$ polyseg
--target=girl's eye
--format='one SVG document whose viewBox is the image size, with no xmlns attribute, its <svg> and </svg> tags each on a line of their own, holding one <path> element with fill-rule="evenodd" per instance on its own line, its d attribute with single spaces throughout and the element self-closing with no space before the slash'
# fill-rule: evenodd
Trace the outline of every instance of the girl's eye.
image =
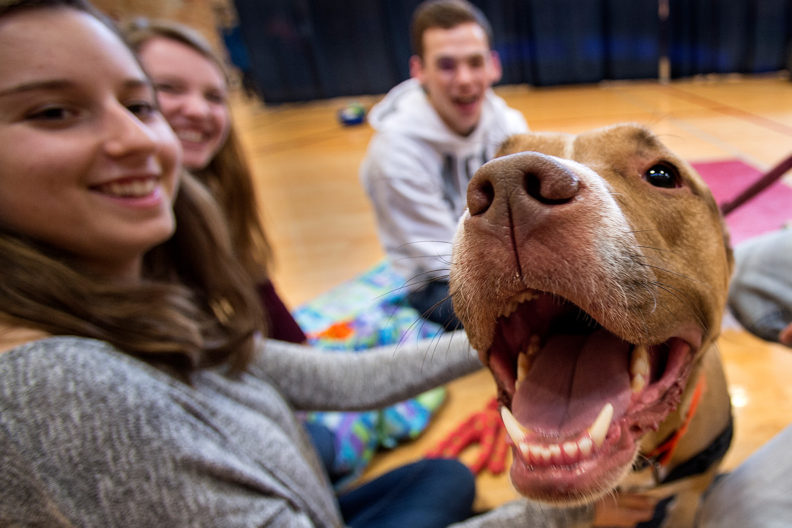
<svg viewBox="0 0 792 528">
<path fill-rule="evenodd" d="M 132 102 L 127 105 L 128 110 L 139 118 L 141 119 L 145 119 L 149 117 L 157 111 L 157 107 L 153 103 L 146 101 L 140 101 L 136 102 Z"/>
<path fill-rule="evenodd" d="M 654 186 L 664 188 L 676 188 L 680 186 L 680 178 L 677 169 L 672 165 L 665 163 L 658 163 L 649 168 L 644 174 L 644 177 L 648 183 Z"/>
<path fill-rule="evenodd" d="M 226 104 L 226 97 L 224 93 L 220 92 L 209 92 L 204 95 L 206 100 L 212 103 L 217 104 Z"/>
<path fill-rule="evenodd" d="M 62 121 L 77 116 L 76 112 L 65 107 L 59 106 L 51 106 L 38 109 L 28 115 L 28 119 L 36 121 Z"/>
<path fill-rule="evenodd" d="M 155 82 L 154 86 L 156 91 L 160 92 L 173 94 L 185 92 L 183 88 L 172 83 L 166 82 Z"/>
</svg>

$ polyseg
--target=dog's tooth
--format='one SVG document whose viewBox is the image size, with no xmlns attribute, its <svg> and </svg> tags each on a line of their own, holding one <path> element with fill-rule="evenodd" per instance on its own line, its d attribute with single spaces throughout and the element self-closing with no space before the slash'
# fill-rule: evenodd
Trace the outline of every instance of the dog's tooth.
<svg viewBox="0 0 792 528">
<path fill-rule="evenodd" d="M 583 457 L 587 457 L 590 456 L 593 450 L 593 440 L 589 437 L 583 437 L 577 442 L 579 450 Z"/>
<path fill-rule="evenodd" d="M 589 435 L 596 446 L 600 447 L 604 441 L 612 420 L 614 412 L 613 404 L 607 402 L 591 426 L 588 430 Z"/>
<path fill-rule="evenodd" d="M 532 335 L 529 340 L 528 345 L 518 356 L 517 365 L 517 372 L 515 384 L 515 390 L 518 390 L 520 384 L 526 377 L 532 365 L 532 357 L 538 352 L 540 339 L 538 335 Z"/>
<path fill-rule="evenodd" d="M 531 460 L 535 462 L 541 460 L 542 446 L 535 444 L 528 444 L 528 450 L 531 456 Z"/>
<path fill-rule="evenodd" d="M 563 451 L 568 457 L 573 459 L 578 456 L 579 448 L 578 444 L 576 442 L 566 441 L 562 446 Z"/>
<path fill-rule="evenodd" d="M 518 448 L 522 456 L 525 460 L 529 460 L 530 445 L 525 441 L 520 441 L 517 445 Z"/>
<path fill-rule="evenodd" d="M 528 434 L 529 430 L 523 427 L 516 419 L 507 407 L 503 406 L 501 408 L 501 416 L 507 432 L 515 444 L 519 446 L 521 442 L 524 442 L 525 438 Z"/>
<path fill-rule="evenodd" d="M 634 347 L 631 360 L 631 374 L 634 376 L 638 374 L 642 375 L 646 378 L 648 378 L 650 371 L 648 352 L 645 345 L 638 345 Z"/>
<path fill-rule="evenodd" d="M 504 308 L 501 312 L 499 316 L 508 317 L 515 312 L 517 308 L 521 303 L 529 301 L 537 297 L 537 293 L 534 291 L 525 291 L 512 299 Z"/>
<path fill-rule="evenodd" d="M 635 374 L 631 381 L 631 388 L 633 393 L 638 394 L 644 389 L 646 385 L 646 381 L 645 377 L 641 374 Z"/>
<path fill-rule="evenodd" d="M 531 289 L 520 294 L 516 299 L 518 304 L 524 302 L 529 301 L 537 297 L 537 293 Z"/>
<path fill-rule="evenodd" d="M 527 375 L 530 369 L 531 365 L 531 361 L 527 353 L 521 353 L 518 355 L 517 366 L 517 383 L 521 382 Z"/>
<path fill-rule="evenodd" d="M 534 334 L 530 337 L 528 346 L 525 351 L 528 356 L 532 356 L 536 354 L 539 350 L 540 346 L 540 338 L 538 334 Z"/>
<path fill-rule="evenodd" d="M 649 358 L 647 349 L 645 345 L 638 345 L 634 347 L 631 359 L 630 374 L 631 372 L 631 384 L 632 392 L 636 394 L 640 393 L 646 387 L 650 372 Z"/>
<path fill-rule="evenodd" d="M 554 462 L 559 463 L 563 462 L 562 455 L 562 447 L 557 444 L 551 444 L 546 447 L 550 451 L 551 458 Z"/>
</svg>

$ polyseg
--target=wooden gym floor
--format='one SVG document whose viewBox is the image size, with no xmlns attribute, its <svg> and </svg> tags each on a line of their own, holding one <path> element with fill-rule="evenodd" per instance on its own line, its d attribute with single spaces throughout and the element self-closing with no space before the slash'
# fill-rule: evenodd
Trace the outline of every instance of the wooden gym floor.
<svg viewBox="0 0 792 528">
<path fill-rule="evenodd" d="M 293 308 L 370 268 L 384 257 L 376 236 L 373 214 L 358 179 L 358 167 L 372 133 L 368 125 L 341 127 L 335 113 L 346 104 L 355 100 L 369 107 L 380 97 L 372 96 L 272 107 L 237 95 L 233 103 L 234 117 L 253 166 L 265 223 L 276 253 L 275 281 L 286 302 Z M 783 76 L 753 77 L 730 76 L 678 81 L 667 84 L 649 81 L 546 88 L 507 85 L 495 89 L 509 104 L 523 112 L 532 130 L 576 132 L 625 121 L 645 123 L 661 136 L 665 143 L 690 162 L 736 158 L 765 171 L 792 152 L 792 82 Z M 727 320 L 719 344 L 725 362 L 735 408 L 736 437 L 724 466 L 730 469 L 792 421 L 792 350 L 754 338 Z M 489 374 L 483 371 L 450 383 L 447 401 L 426 432 L 418 440 L 376 457 L 365 476 L 373 476 L 402 463 L 418 458 L 473 412 L 481 409 L 495 394 Z M 515 497 L 505 474 L 496 476 L 485 473 L 480 474 L 477 508 L 489 508 Z M 476 453 L 464 453 L 463 460 L 472 458 Z"/>
</svg>

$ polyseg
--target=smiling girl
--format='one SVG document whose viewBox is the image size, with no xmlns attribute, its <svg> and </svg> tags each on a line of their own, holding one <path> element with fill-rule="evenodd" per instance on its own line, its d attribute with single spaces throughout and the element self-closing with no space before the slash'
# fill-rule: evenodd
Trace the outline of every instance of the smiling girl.
<svg viewBox="0 0 792 528">
<path fill-rule="evenodd" d="M 153 85 L 111 24 L 81 0 L 4 0 L 0 5 L 0 275 L 0 525 L 85 526 L 375 526 L 388 519 L 405 526 L 442 526 L 469 516 L 473 486 L 466 468 L 449 460 L 460 486 L 411 486 L 394 493 L 399 481 L 421 482 L 424 468 L 419 462 L 365 486 L 373 498 L 345 508 L 338 503 L 293 410 L 373 408 L 401 400 L 480 367 L 463 336 L 398 349 L 380 349 L 364 356 L 327 353 L 260 338 L 261 311 L 248 273 L 237 263 L 222 216 L 206 189 L 181 170 L 181 147 L 158 108 Z M 426 358 L 441 350 L 442 362 Z"/>
</svg>

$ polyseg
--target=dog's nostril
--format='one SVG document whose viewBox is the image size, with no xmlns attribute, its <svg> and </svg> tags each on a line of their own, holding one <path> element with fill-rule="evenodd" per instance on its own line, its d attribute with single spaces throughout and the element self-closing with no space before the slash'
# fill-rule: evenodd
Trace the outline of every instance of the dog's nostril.
<svg viewBox="0 0 792 528">
<path fill-rule="evenodd" d="M 485 213 L 493 203 L 495 195 L 495 191 L 492 183 L 488 180 L 483 180 L 476 185 L 472 185 L 468 194 L 468 205 L 469 213 L 474 216 Z"/>
<path fill-rule="evenodd" d="M 579 179 L 574 173 L 562 169 L 551 173 L 546 173 L 542 174 L 533 172 L 526 172 L 524 176 L 524 188 L 527 194 L 540 203 L 548 205 L 558 205 L 566 203 L 572 200 L 579 190 Z"/>
</svg>

